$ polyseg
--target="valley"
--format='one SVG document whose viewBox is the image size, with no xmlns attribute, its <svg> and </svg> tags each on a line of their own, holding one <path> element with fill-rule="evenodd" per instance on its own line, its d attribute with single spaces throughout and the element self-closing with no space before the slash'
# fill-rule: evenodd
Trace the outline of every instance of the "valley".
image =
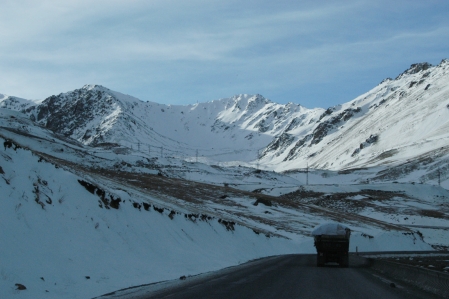
<svg viewBox="0 0 449 299">
<path fill-rule="evenodd" d="M 239 95 L 226 99 L 186 106 L 175 106 L 144 102 L 97 85 L 87 85 L 77 90 L 49 97 L 41 102 L 0 95 L 0 219 L 3 229 L 0 236 L 8 245 L 0 248 L 0 288 L 13 298 L 87 298 L 135 285 L 157 282 L 216 270 L 266 256 L 315 252 L 310 233 L 317 225 L 328 222 L 339 222 L 351 227 L 350 252 L 447 250 L 449 235 L 449 138 L 449 88 L 446 83 L 449 75 L 449 61 L 443 60 L 440 65 L 416 64 L 395 79 L 387 79 L 370 91 L 347 103 L 335 107 L 307 109 L 298 104 L 279 105 L 259 95 Z M 26 286 L 26 290 L 16 290 L 16 283 Z"/>
</svg>

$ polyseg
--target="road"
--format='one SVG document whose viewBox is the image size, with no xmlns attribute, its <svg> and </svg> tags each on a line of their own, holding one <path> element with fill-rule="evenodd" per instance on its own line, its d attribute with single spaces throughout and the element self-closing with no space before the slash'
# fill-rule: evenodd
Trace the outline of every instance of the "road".
<svg viewBox="0 0 449 299">
<path fill-rule="evenodd" d="M 153 285 L 136 290 L 122 293 L 118 292 L 101 298 L 149 299 L 154 298 L 180 299 L 199 298 L 212 298 L 216 299 L 225 298 L 243 298 L 247 299 L 254 298 L 299 298 L 303 299 L 332 298 L 360 298 L 369 299 L 388 298 L 397 299 L 430 298 L 434 297 L 419 292 L 411 286 L 407 286 L 396 283 L 393 288 L 390 281 L 382 279 L 370 270 L 362 258 L 354 256 L 350 258 L 350 268 L 339 268 L 338 266 L 316 267 L 316 255 L 287 255 L 267 258 L 197 277 L 189 277 L 185 280 L 180 280 L 166 287 L 157 288 Z"/>
</svg>

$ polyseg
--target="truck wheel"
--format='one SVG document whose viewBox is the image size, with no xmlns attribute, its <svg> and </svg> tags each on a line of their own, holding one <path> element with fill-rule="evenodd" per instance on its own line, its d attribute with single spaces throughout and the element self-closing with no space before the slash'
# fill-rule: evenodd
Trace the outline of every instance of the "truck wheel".
<svg viewBox="0 0 449 299">
<path fill-rule="evenodd" d="M 317 267 L 321 267 L 324 266 L 324 257 L 317 256 Z"/>
<path fill-rule="evenodd" d="M 348 258 L 346 255 L 345 257 L 341 257 L 340 262 L 340 267 L 344 268 L 348 268 L 349 267 L 349 263 Z"/>
</svg>

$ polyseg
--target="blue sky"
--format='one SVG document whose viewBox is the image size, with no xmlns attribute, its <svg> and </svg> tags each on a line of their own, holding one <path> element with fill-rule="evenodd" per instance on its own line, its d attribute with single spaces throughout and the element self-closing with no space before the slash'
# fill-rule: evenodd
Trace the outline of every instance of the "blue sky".
<svg viewBox="0 0 449 299">
<path fill-rule="evenodd" d="M 449 58 L 449 1 L 422 0 L 330 1 L 298 1 L 170 0 L 88 0 L 41 1 L 19 0 L 3 0 L 0 7 L 0 93 L 31 99 L 43 99 L 51 95 L 79 88 L 86 84 L 99 84 L 114 90 L 134 96 L 142 100 L 168 104 L 189 104 L 214 100 L 242 93 L 253 94 L 259 93 L 277 103 L 295 102 L 309 108 L 320 107 L 325 108 L 348 101 L 371 89 L 386 77 L 396 77 L 413 63 L 426 61 L 436 65 L 444 58 Z"/>
</svg>

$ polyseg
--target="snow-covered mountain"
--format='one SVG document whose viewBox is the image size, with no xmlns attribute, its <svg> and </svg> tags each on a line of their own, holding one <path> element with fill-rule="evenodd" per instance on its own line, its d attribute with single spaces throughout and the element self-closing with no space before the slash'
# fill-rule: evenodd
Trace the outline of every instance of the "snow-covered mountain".
<svg viewBox="0 0 449 299">
<path fill-rule="evenodd" d="M 437 66 L 433 67 L 426 63 L 415 64 L 395 79 L 387 79 L 370 91 L 347 103 L 327 109 L 315 122 L 313 129 L 306 134 L 296 134 L 285 147 L 277 147 L 275 155 L 268 155 L 263 161 L 279 165 L 280 168 L 288 168 L 292 165 L 303 166 L 306 161 L 311 167 L 337 170 L 351 168 L 370 167 L 380 165 L 395 165 L 414 159 L 418 159 L 426 155 L 436 157 L 448 157 L 449 129 L 449 60 L 444 60 Z M 277 138 L 288 139 L 281 135 Z"/>
<path fill-rule="evenodd" d="M 86 145 L 96 145 L 104 143 L 118 144 L 145 152 L 157 151 L 166 155 L 190 159 L 199 157 L 205 161 L 226 162 L 234 161 L 245 163 L 259 164 L 266 169 L 281 171 L 308 167 L 337 170 L 385 165 L 396 165 L 427 156 L 447 158 L 449 101 L 449 60 L 443 60 L 437 67 L 426 63 L 414 64 L 395 79 L 387 79 L 368 92 L 347 103 L 326 109 L 308 109 L 297 104 L 289 103 L 285 105 L 277 104 L 259 95 L 240 95 L 229 98 L 186 106 L 166 105 L 143 101 L 97 85 L 87 85 L 74 91 L 50 97 L 39 103 L 16 98 L 3 96 L 0 100 L 0 106 L 24 112 L 37 123 L 55 132 L 77 140 Z"/>
<path fill-rule="evenodd" d="M 221 268 L 268 255 L 292 253 L 314 253 L 313 240 L 309 235 L 313 228 L 320 223 L 337 221 L 352 227 L 351 251 L 429 250 L 448 247 L 445 227 L 449 213 L 447 202 L 449 191 L 436 186 L 405 184 L 353 184 L 353 180 L 361 180 L 367 174 L 351 172 L 337 177 L 330 172 L 310 172 L 310 178 L 315 185 L 301 186 L 301 173 L 281 174 L 242 167 L 221 167 L 199 163 L 190 163 L 174 158 L 150 159 L 142 153 L 115 147 L 89 147 L 39 126 L 21 113 L 0 108 L 0 142 L 3 146 L 0 152 L 0 238 L 5 246 L 0 246 L 0 296 L 9 298 L 89 298 L 122 288 L 186 276 Z M 27 290 L 18 290 L 16 284 L 26 286 Z M 267 196 L 263 194 L 284 195 L 280 197 Z"/>
<path fill-rule="evenodd" d="M 27 100 L 25 99 L 12 96 L 8 96 L 3 94 L 0 94 L 0 108 L 4 108 L 13 110 L 22 111 L 23 111 L 30 107 L 34 106 L 41 101 L 35 101 Z"/>
<path fill-rule="evenodd" d="M 0 298 L 89 298 L 122 288 L 192 275 L 241 263 L 251 259 L 274 254 L 315 252 L 310 232 L 316 225 L 331 221 L 343 223 L 352 229 L 350 251 L 432 250 L 448 248 L 449 191 L 439 186 L 447 187 L 448 143 L 447 117 L 449 100 L 448 73 L 449 61 L 445 60 L 440 65 L 416 64 L 395 79 L 386 80 L 372 90 L 348 103 L 327 109 L 308 109 L 296 104 L 279 105 L 259 95 L 242 95 L 216 101 L 187 106 L 175 106 L 147 103 L 100 86 L 87 85 L 78 90 L 50 97 L 40 102 L 0 95 L 0 221 L 0 238 L 5 246 L 0 246 Z M 308 164 L 315 169 L 300 171 Z M 27 290 L 19 290 L 17 284 L 26 286 Z"/>
<path fill-rule="evenodd" d="M 38 104 L 26 106 L 15 104 L 15 97 L 4 98 L 1 103 L 1 107 L 19 110 L 28 114 L 33 121 L 54 131 L 77 140 L 87 145 L 95 145 L 103 143 L 116 143 L 144 151 L 156 150 L 162 147 L 168 155 L 192 157 L 196 155 L 198 150 L 200 156 L 219 161 L 239 160 L 244 161 L 256 160 L 259 154 L 272 140 L 274 136 L 296 129 L 300 132 L 307 132 L 310 120 L 322 113 L 323 109 L 310 110 L 293 103 L 282 105 L 274 103 L 259 95 L 241 95 L 226 99 L 186 106 L 165 105 L 143 101 L 96 85 L 87 85 L 80 89 L 50 97 Z"/>
</svg>

